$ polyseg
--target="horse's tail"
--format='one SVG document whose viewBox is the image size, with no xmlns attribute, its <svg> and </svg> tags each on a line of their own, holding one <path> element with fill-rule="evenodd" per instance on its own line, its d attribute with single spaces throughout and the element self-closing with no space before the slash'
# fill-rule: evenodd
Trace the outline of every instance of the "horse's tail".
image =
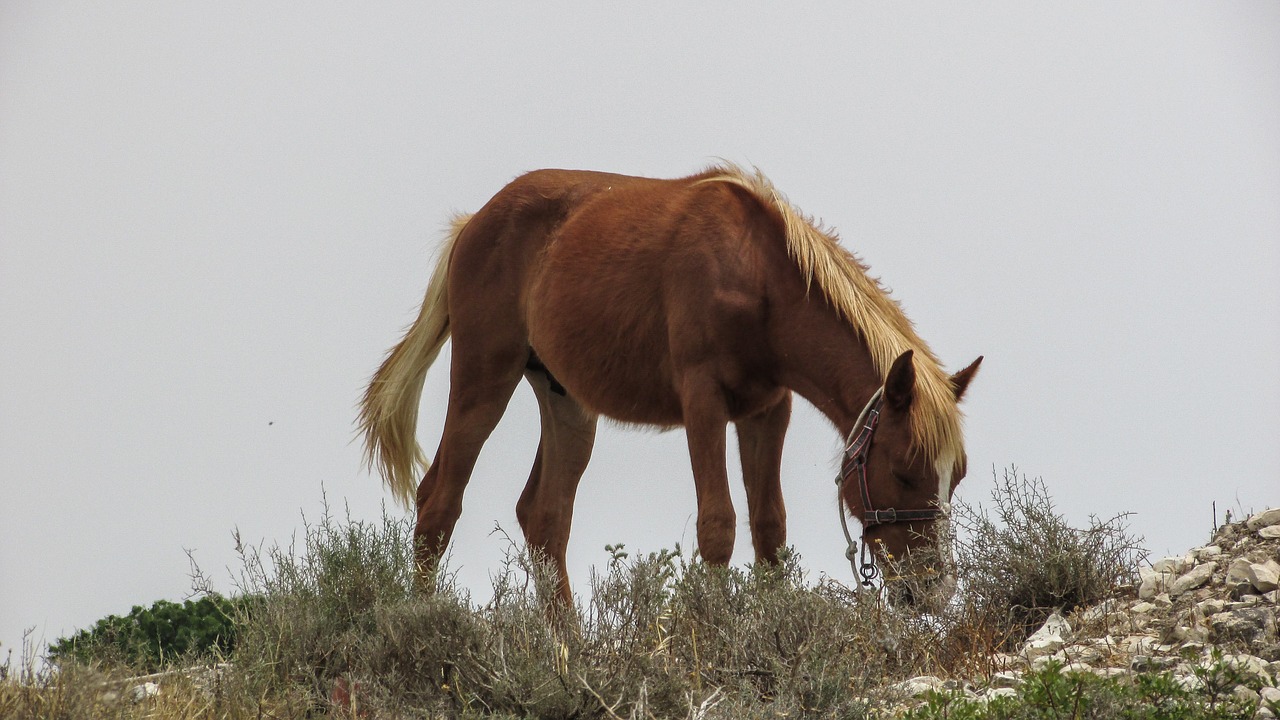
<svg viewBox="0 0 1280 720">
<path fill-rule="evenodd" d="M 453 219 L 449 235 L 441 247 L 438 261 L 429 283 L 418 317 L 400 342 L 390 352 L 369 383 L 360 405 L 359 425 L 364 441 L 366 463 L 371 468 L 376 467 L 386 486 L 406 508 L 414 508 L 418 477 L 431 465 L 415 438 L 419 403 L 426 374 L 450 335 L 450 320 L 448 310 L 448 273 L 454 244 L 470 219 L 471 215 L 458 215 Z"/>
</svg>

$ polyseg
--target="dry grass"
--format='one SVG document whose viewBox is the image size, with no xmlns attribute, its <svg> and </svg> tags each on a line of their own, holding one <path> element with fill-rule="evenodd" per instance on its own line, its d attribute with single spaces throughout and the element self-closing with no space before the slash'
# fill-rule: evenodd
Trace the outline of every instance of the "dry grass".
<svg viewBox="0 0 1280 720">
<path fill-rule="evenodd" d="M 363 716 L 397 718 L 860 718 L 872 716 L 888 700 L 880 687 L 914 675 L 972 676 L 988 652 L 1024 632 L 1047 608 L 1092 602 L 1109 593 L 1132 572 L 1133 544 L 1116 521 L 1074 531 L 1055 514 L 1041 482 L 1028 483 L 1013 473 L 996 489 L 994 513 L 962 508 L 957 564 L 962 583 L 958 598 L 942 616 L 923 616 L 891 608 L 830 579 L 811 581 L 794 555 L 770 568 L 711 568 L 677 550 L 632 557 L 614 547 L 612 561 L 592 578 L 590 595 L 576 608 L 548 617 L 554 587 L 544 566 L 515 550 L 494 582 L 492 600 L 479 606 L 444 573 L 436 578 L 431 594 L 419 593 L 411 573 L 411 528 L 398 518 L 369 523 L 325 517 L 307 528 L 301 547 L 244 551 L 240 590 L 254 601 L 240 604 L 233 665 L 212 682 L 177 676 L 160 680 L 161 694 L 136 702 L 129 699 L 131 668 L 73 663 L 37 672 L 30 661 L 0 682 L 0 718 L 290 718 Z"/>
</svg>

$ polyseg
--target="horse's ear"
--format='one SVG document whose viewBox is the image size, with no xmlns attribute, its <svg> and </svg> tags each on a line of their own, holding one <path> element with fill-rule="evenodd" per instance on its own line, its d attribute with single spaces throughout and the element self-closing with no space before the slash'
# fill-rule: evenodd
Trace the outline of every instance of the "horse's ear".
<svg viewBox="0 0 1280 720">
<path fill-rule="evenodd" d="M 976 374 L 984 356 L 980 356 L 965 368 L 952 375 L 950 379 L 953 388 L 956 401 L 960 401 L 970 383 Z"/>
<path fill-rule="evenodd" d="M 915 376 L 912 350 L 907 350 L 895 360 L 886 377 L 884 389 L 885 401 L 889 408 L 900 412 L 904 412 L 909 409 L 914 396 Z"/>
</svg>

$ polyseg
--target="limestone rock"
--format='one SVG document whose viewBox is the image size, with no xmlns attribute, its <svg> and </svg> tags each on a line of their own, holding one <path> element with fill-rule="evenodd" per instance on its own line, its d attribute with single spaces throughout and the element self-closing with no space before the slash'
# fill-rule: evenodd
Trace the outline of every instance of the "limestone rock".
<svg viewBox="0 0 1280 720">
<path fill-rule="evenodd" d="M 1253 676 L 1265 680 L 1269 680 L 1268 662 L 1258 657 L 1247 654 L 1235 654 L 1233 655 L 1224 655 L 1221 660 L 1226 665 L 1246 675 Z M 1201 667 L 1207 668 L 1212 666 L 1212 660 L 1208 660 L 1201 663 Z"/>
<path fill-rule="evenodd" d="M 1141 654 L 1149 654 L 1153 651 L 1157 644 L 1156 638 L 1148 635 L 1132 635 L 1124 638 L 1119 643 L 1121 648 L 1127 653 L 1132 655 Z"/>
<path fill-rule="evenodd" d="M 1193 561 L 1191 557 L 1187 556 L 1170 556 L 1159 560 L 1152 564 L 1151 568 L 1154 572 L 1178 575 L 1184 573 L 1192 567 Z"/>
<path fill-rule="evenodd" d="M 1138 592 L 1139 600 L 1153 600 L 1157 595 L 1165 592 L 1175 576 L 1171 573 L 1158 572 L 1145 568 L 1139 570 L 1141 580 Z"/>
<path fill-rule="evenodd" d="M 1015 688 L 1021 685 L 1022 678 L 1020 673 L 1006 671 L 995 673 L 991 678 L 990 684 L 992 688 Z"/>
<path fill-rule="evenodd" d="M 1210 580 L 1217 567 L 1217 562 L 1210 561 L 1196 566 L 1191 570 L 1175 579 L 1169 588 L 1169 596 L 1176 597 L 1203 585 Z"/>
<path fill-rule="evenodd" d="M 1189 553 L 1197 560 L 1202 561 L 1220 556 L 1223 552 L 1221 547 L 1217 545 L 1211 545 L 1198 548 Z"/>
<path fill-rule="evenodd" d="M 995 687 L 986 691 L 982 696 L 988 700 L 1000 697 L 1012 697 L 1017 695 L 1017 690 L 1011 687 Z"/>
<path fill-rule="evenodd" d="M 1116 599 L 1112 598 L 1104 601 L 1087 609 L 1080 614 L 1080 618 L 1083 623 L 1094 623 L 1107 619 L 1120 610 L 1120 604 Z"/>
<path fill-rule="evenodd" d="M 1241 558 L 1237 558 L 1229 564 L 1225 580 L 1226 584 L 1249 583 L 1248 572 L 1252 564 L 1247 559 Z"/>
<path fill-rule="evenodd" d="M 1153 603 L 1146 601 L 1135 604 L 1131 609 L 1134 614 L 1141 615 L 1145 615 L 1151 613 L 1157 609 L 1157 606 Z"/>
<path fill-rule="evenodd" d="M 1039 640 L 1055 637 L 1062 639 L 1069 638 L 1073 630 L 1070 624 L 1059 612 L 1054 612 L 1049 616 L 1041 627 L 1028 638 L 1027 643 Z"/>
<path fill-rule="evenodd" d="M 1054 635 L 1050 635 L 1034 640 L 1028 641 L 1023 648 L 1022 654 L 1028 661 L 1033 663 L 1038 659 L 1047 657 L 1059 651 L 1065 646 L 1065 642 L 1060 636 Z"/>
<path fill-rule="evenodd" d="M 1274 641 L 1277 632 L 1275 612 L 1269 608 L 1245 607 L 1224 612 L 1213 616 L 1210 621 L 1210 640 L 1215 643 L 1241 642 L 1250 644 Z"/>
<path fill-rule="evenodd" d="M 917 676 L 890 686 L 891 690 L 899 694 L 909 697 L 920 697 L 924 695 L 928 692 L 941 689 L 943 685 L 943 681 L 939 678 L 934 676 Z"/>
<path fill-rule="evenodd" d="M 1179 662 L 1177 658 L 1167 657 L 1160 657 L 1142 654 L 1132 656 L 1130 663 L 1130 668 L 1137 672 L 1143 672 L 1160 670 L 1164 670 L 1173 667 Z"/>
<path fill-rule="evenodd" d="M 1261 698 L 1264 702 L 1273 703 L 1280 705 L 1280 688 L 1274 687 L 1265 687 L 1261 689 L 1260 694 Z"/>
<path fill-rule="evenodd" d="M 1252 586 L 1260 593 L 1265 593 L 1280 588 L 1280 575 L 1275 568 L 1270 566 L 1276 564 L 1272 561 L 1266 564 L 1257 563 L 1251 564 L 1248 573 L 1248 579 Z"/>
<path fill-rule="evenodd" d="M 1259 530 L 1258 533 L 1261 538 L 1268 539 L 1276 539 L 1280 538 L 1280 525 L 1271 525 L 1273 526 L 1264 527 Z"/>
<path fill-rule="evenodd" d="M 1196 607 L 1205 617 L 1208 617 L 1221 612 L 1225 609 L 1226 602 L 1219 598 L 1209 598 L 1197 604 Z"/>
<path fill-rule="evenodd" d="M 1280 508 L 1272 508 L 1258 513 L 1250 517 L 1246 522 L 1248 529 L 1257 532 L 1262 528 L 1280 525 Z"/>
<path fill-rule="evenodd" d="M 154 682 L 149 681 L 132 687 L 129 691 L 129 698 L 136 703 L 160 694 L 160 687 Z"/>
</svg>

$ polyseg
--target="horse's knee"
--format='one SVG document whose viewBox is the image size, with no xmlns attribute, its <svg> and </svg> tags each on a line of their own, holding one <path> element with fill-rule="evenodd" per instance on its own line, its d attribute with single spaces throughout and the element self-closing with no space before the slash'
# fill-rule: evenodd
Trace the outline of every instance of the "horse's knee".
<svg viewBox="0 0 1280 720">
<path fill-rule="evenodd" d="M 776 563 L 778 559 L 778 552 L 786 542 L 785 520 L 776 517 L 754 519 L 751 525 L 753 543 L 757 561 Z"/>
<path fill-rule="evenodd" d="M 731 559 L 734 545 L 736 517 L 731 508 L 726 512 L 706 513 L 698 518 L 698 541 L 699 551 L 705 562 L 717 565 L 728 565 Z"/>
</svg>

